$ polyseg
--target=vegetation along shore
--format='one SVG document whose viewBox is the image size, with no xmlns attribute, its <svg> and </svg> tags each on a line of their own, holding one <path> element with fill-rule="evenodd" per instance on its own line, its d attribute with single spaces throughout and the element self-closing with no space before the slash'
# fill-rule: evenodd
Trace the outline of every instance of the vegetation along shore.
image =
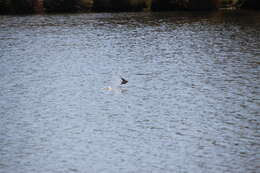
<svg viewBox="0 0 260 173">
<path fill-rule="evenodd" d="M 223 8 L 238 9 L 245 9 L 260 10 L 260 0 L 0 0 L 0 14 L 31 14 L 54 13 L 63 13 L 70 12 L 68 13 L 81 12 L 111 12 L 134 11 L 164 11 L 185 10 L 189 11 L 202 10 L 215 10 Z"/>
</svg>

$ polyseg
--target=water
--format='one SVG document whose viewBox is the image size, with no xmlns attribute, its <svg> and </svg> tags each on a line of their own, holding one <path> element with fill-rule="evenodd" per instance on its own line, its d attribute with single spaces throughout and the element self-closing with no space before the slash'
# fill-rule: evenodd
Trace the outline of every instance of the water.
<svg viewBox="0 0 260 173">
<path fill-rule="evenodd" d="M 71 173 L 76 172 L 93 173 L 138 172 L 173 173 L 220 173 L 224 172 L 235 173 L 253 173 L 260 172 L 260 137 L 259 133 L 260 83 L 260 13 L 243 11 L 222 11 L 207 13 L 176 12 L 170 13 L 106 13 L 30 16 L 0 16 L 0 165 L 0 173 Z M 127 85 L 117 87 L 119 74 L 130 81 Z M 117 88 L 112 90 L 104 90 L 110 86 Z"/>
</svg>

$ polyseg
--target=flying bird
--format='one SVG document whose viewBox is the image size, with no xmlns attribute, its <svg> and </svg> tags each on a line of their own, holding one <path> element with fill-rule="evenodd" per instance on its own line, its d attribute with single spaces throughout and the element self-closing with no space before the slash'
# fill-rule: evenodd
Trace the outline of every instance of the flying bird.
<svg viewBox="0 0 260 173">
<path fill-rule="evenodd" d="M 121 77 L 121 81 L 120 85 L 122 85 L 127 83 L 129 82 L 125 79 Z"/>
</svg>

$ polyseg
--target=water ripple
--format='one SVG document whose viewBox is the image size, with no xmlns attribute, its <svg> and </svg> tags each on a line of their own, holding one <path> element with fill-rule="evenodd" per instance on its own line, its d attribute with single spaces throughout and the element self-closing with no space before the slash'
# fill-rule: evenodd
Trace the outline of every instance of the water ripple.
<svg viewBox="0 0 260 173">
<path fill-rule="evenodd" d="M 21 16 L 1 16 L 0 25 L 0 137 L 0 172 L 10 173 L 15 172 L 45 172 L 183 172 L 210 172 L 214 173 L 225 172 L 238 173 L 255 172 L 259 170 L 258 158 L 260 153 L 259 118 L 260 94 L 259 65 L 260 29 L 258 12 L 233 11 L 190 13 L 183 12 L 165 13 L 108 13 L 65 15 Z M 130 82 L 125 86 L 110 91 L 102 89 L 117 83 L 113 80 L 118 74 L 123 75 Z"/>
</svg>

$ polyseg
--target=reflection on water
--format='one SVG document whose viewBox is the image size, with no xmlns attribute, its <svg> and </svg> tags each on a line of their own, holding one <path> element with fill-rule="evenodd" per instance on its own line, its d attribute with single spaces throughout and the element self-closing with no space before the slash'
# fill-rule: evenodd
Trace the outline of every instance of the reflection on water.
<svg viewBox="0 0 260 173">
<path fill-rule="evenodd" d="M 260 141 L 259 130 L 260 82 L 259 78 L 260 66 L 260 17 L 259 12 L 232 11 L 209 13 L 110 13 L 63 15 L 25 16 L 0 16 L 0 134 L 0 172 L 9 173 L 20 173 L 87 172 L 201 172 L 217 173 L 221 172 L 244 173 L 259 172 L 259 167 Z M 126 92 L 116 92 L 103 89 L 112 85 L 114 81 L 113 74 L 121 74 L 130 81 L 122 89 Z"/>
</svg>

